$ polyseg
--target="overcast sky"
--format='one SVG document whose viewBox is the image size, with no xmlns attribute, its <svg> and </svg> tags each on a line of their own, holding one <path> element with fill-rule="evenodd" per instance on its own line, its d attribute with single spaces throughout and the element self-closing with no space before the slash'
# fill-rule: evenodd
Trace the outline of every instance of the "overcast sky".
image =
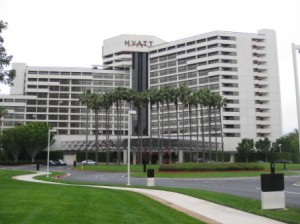
<svg viewBox="0 0 300 224">
<path fill-rule="evenodd" d="M 104 39 L 123 34 L 143 34 L 154 35 L 168 42 L 216 30 L 256 33 L 260 29 L 266 28 L 273 29 L 277 32 L 277 38 L 279 62 L 283 124 L 283 132 L 287 133 L 297 127 L 297 121 L 294 78 L 291 48 L 291 43 L 300 44 L 300 0 L 148 0 L 18 0 L 0 0 L 0 19 L 8 23 L 8 29 L 1 34 L 6 39 L 4 44 L 8 53 L 14 55 L 13 62 L 23 62 L 31 66 L 56 66 L 89 67 L 93 64 L 102 64 L 102 44 Z M 1 86 L 1 93 L 9 92 L 8 88 Z M 300 53 L 297 61 L 300 65 Z"/>
</svg>

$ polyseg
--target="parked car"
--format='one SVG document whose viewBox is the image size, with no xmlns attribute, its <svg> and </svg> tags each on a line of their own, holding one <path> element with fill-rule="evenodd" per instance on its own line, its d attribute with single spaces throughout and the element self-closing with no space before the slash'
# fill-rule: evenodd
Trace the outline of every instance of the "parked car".
<svg viewBox="0 0 300 224">
<path fill-rule="evenodd" d="M 49 166 L 56 166 L 57 165 L 57 161 L 51 160 L 49 160 Z M 47 160 L 43 165 L 47 166 Z"/>
<path fill-rule="evenodd" d="M 97 163 L 95 161 L 91 160 L 85 160 L 81 162 L 83 166 L 84 165 L 94 165 Z"/>
<path fill-rule="evenodd" d="M 67 164 L 61 159 L 57 160 L 49 160 L 49 166 L 66 166 Z M 47 166 L 47 162 L 46 161 L 43 165 Z"/>
<path fill-rule="evenodd" d="M 55 161 L 57 166 L 66 166 L 67 165 L 62 159 L 58 159 L 60 160 Z"/>
<path fill-rule="evenodd" d="M 276 160 L 275 163 L 287 163 L 291 164 L 293 162 L 288 160 L 282 159 L 278 159 L 280 160 Z"/>
</svg>

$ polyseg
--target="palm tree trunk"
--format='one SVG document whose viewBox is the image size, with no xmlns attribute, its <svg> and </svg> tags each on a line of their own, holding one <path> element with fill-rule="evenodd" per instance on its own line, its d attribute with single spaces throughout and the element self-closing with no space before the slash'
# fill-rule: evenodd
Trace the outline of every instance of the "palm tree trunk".
<svg viewBox="0 0 300 224">
<path fill-rule="evenodd" d="M 190 134 L 190 162 L 192 162 L 192 121 L 191 116 L 192 118 L 191 104 L 189 104 L 189 126 L 190 132 L 189 130 Z"/>
<path fill-rule="evenodd" d="M 171 149 L 170 142 L 170 113 L 169 102 L 167 102 L 168 117 L 168 143 L 169 157 L 169 163 L 172 163 Z"/>
<path fill-rule="evenodd" d="M 217 137 L 217 127 L 216 112 L 216 106 L 214 109 L 214 113 L 215 127 L 215 148 L 216 158 L 216 162 L 218 162 L 218 152 Z"/>
<path fill-rule="evenodd" d="M 162 138 L 161 145 L 162 143 L 161 151 L 162 149 L 161 153 L 162 159 L 163 161 L 163 157 L 164 153 L 163 154 L 164 150 L 164 103 L 162 100 L 162 105 L 161 109 L 162 113 L 162 126 L 161 124 L 162 130 Z"/>
<path fill-rule="evenodd" d="M 95 157 L 96 163 L 98 166 L 99 160 L 98 156 L 99 148 L 99 142 L 98 138 L 99 128 L 99 124 L 98 109 L 96 109 L 95 112 Z"/>
<path fill-rule="evenodd" d="M 149 130 L 150 135 L 149 150 L 149 163 L 151 166 L 152 162 L 152 127 L 151 123 L 152 119 L 152 113 L 153 109 L 152 105 L 153 106 L 151 102 L 150 104 L 150 115 Z"/>
<path fill-rule="evenodd" d="M 205 143 L 204 128 L 204 116 L 203 111 L 203 107 L 202 104 L 200 110 L 201 116 L 200 114 L 201 118 L 201 127 L 202 143 L 202 156 L 204 162 L 205 160 Z"/>
<path fill-rule="evenodd" d="M 211 135 L 211 106 L 208 107 L 209 117 L 208 116 L 209 120 L 208 118 L 209 125 L 209 161 L 211 161 L 211 142 L 212 144 Z"/>
</svg>

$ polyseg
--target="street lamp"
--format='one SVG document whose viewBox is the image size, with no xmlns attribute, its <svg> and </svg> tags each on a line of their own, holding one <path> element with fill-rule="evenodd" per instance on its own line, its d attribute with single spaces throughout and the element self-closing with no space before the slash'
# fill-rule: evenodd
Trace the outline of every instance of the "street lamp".
<svg viewBox="0 0 300 224">
<path fill-rule="evenodd" d="M 47 158 L 47 179 L 49 176 L 49 166 L 50 152 L 50 133 L 52 132 L 56 132 L 56 131 L 54 128 L 53 130 L 49 129 L 48 134 L 48 143 Z"/>
<path fill-rule="evenodd" d="M 130 143 L 132 128 L 131 123 L 132 125 L 132 115 L 135 115 L 136 113 L 136 111 L 134 110 L 129 110 L 128 113 L 128 142 L 127 159 L 127 184 L 128 186 L 131 185 L 130 182 Z"/>
<path fill-rule="evenodd" d="M 298 131 L 299 134 L 300 125 L 300 113 L 299 96 L 299 87 L 298 76 L 297 65 L 296 56 L 296 52 L 297 50 L 300 54 L 300 45 L 297 45 L 293 43 L 292 46 L 293 61 L 294 71 L 295 80 L 296 98 L 297 113 L 298 123 Z M 300 153 L 300 133 L 299 135 L 298 133 L 299 146 L 299 155 Z"/>
</svg>

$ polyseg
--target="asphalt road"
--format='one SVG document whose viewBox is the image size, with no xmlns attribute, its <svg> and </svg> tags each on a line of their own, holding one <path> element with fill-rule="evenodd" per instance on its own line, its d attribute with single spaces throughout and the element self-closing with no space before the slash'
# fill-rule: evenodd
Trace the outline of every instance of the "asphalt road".
<svg viewBox="0 0 300 224">
<path fill-rule="evenodd" d="M 165 178 L 155 178 L 155 185 L 158 186 L 190 188 L 200 189 L 231 194 L 256 199 L 260 199 L 261 195 L 260 184 L 260 177 L 254 178 L 215 178 L 201 179 Z M 127 173 L 92 172 L 90 171 L 79 171 L 73 170 L 67 167 L 51 167 L 50 171 L 60 170 L 71 174 L 68 176 L 62 178 L 68 180 L 101 184 L 112 184 L 127 185 Z M 300 185 L 296 186 L 295 184 L 300 181 L 300 173 L 296 176 L 285 176 L 285 182 L 286 202 L 287 206 L 296 207 L 300 208 Z M 131 185 L 137 185 L 146 186 L 147 182 L 147 178 L 137 178 L 131 177 L 130 180 Z M 17 169 L 31 170 L 35 170 L 36 166 L 22 166 Z M 45 172 L 46 168 L 42 166 L 40 170 Z"/>
</svg>

